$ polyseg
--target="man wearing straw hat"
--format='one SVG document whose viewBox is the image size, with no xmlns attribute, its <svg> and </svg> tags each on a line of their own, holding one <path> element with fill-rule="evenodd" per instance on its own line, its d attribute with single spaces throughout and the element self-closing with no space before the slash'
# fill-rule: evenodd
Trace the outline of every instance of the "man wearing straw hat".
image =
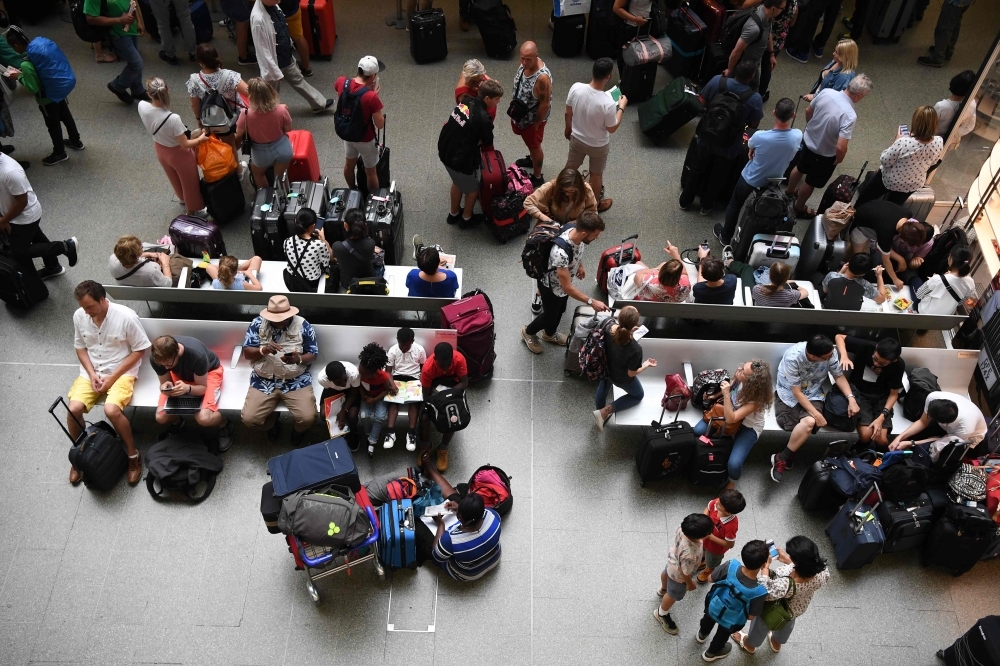
<svg viewBox="0 0 1000 666">
<path fill-rule="evenodd" d="M 318 351 L 315 332 L 310 323 L 298 315 L 299 309 L 290 305 L 287 296 L 275 295 L 269 299 L 267 307 L 250 323 L 243 346 L 243 355 L 252 365 L 250 384 L 241 415 L 244 425 L 251 428 L 262 428 L 271 422 L 267 437 L 274 442 L 280 435 L 280 420 L 274 413 L 279 401 L 283 401 L 294 420 L 294 430 L 289 442 L 294 446 L 300 445 L 305 435 L 316 419 L 317 411 L 309 366 L 316 358 Z"/>
</svg>

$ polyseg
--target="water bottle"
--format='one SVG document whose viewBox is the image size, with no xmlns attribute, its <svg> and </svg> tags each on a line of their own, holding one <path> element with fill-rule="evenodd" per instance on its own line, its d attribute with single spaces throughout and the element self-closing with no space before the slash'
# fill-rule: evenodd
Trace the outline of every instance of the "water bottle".
<svg viewBox="0 0 1000 666">
<path fill-rule="evenodd" d="M 768 546 L 771 557 L 777 559 L 779 554 L 773 539 L 766 540 L 766 545 Z"/>
</svg>

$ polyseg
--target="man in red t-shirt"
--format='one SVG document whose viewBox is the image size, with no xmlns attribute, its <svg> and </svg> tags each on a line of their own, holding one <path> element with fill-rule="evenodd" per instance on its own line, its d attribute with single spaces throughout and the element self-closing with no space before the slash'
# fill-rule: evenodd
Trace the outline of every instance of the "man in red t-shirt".
<svg viewBox="0 0 1000 666">
<path fill-rule="evenodd" d="M 727 488 L 720 492 L 719 497 L 710 501 L 703 513 L 712 519 L 714 526 L 712 534 L 703 540 L 705 563 L 706 567 L 696 576 L 699 583 L 709 582 L 713 570 L 721 564 L 727 551 L 734 547 L 738 528 L 738 519 L 736 515 L 746 508 L 746 501 L 739 491 Z"/>
<path fill-rule="evenodd" d="M 357 187 L 355 172 L 357 163 L 360 156 L 365 169 L 368 191 L 373 192 L 378 189 L 379 184 L 377 172 L 378 148 L 376 141 L 376 128 L 380 129 L 384 128 L 385 118 L 382 112 L 383 105 L 378 95 L 380 88 L 378 74 L 385 69 L 385 65 L 372 56 L 368 55 L 359 60 L 358 75 L 350 80 L 345 76 L 338 78 L 335 84 L 335 90 L 338 95 L 337 119 L 339 136 L 344 139 L 346 155 L 344 175 L 349 188 L 353 189 Z M 341 133 L 339 125 L 345 117 L 345 111 L 349 111 L 353 106 L 354 94 L 362 88 L 369 89 L 361 95 L 360 105 L 364 124 L 366 129 L 360 140 L 349 140 Z M 349 82 L 346 95 L 343 87 Z"/>
<path fill-rule="evenodd" d="M 466 389 L 469 383 L 467 363 L 464 355 L 454 349 L 450 343 L 442 342 L 435 346 L 433 355 L 427 359 L 422 369 L 420 377 L 425 403 L 427 398 L 437 387 Z M 430 437 L 431 419 L 426 412 L 421 416 L 417 454 L 418 462 L 427 450 L 431 448 Z M 448 467 L 448 447 L 454 432 L 442 433 L 442 439 L 437 451 L 437 469 L 443 473 Z"/>
</svg>

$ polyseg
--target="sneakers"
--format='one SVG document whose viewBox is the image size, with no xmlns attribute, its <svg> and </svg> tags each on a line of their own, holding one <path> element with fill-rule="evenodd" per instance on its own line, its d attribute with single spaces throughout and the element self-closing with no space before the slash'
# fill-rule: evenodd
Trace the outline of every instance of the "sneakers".
<svg viewBox="0 0 1000 666">
<path fill-rule="evenodd" d="M 685 205 L 679 198 L 678 202 L 678 206 L 681 210 L 685 211 L 689 210 L 691 204 L 687 204 Z"/>
<path fill-rule="evenodd" d="M 933 56 L 922 56 L 917 58 L 917 62 L 922 65 L 930 67 L 939 68 L 943 67 L 944 61 L 940 60 Z"/>
<path fill-rule="evenodd" d="M 62 275 L 66 272 L 66 268 L 60 264 L 55 266 L 45 266 L 37 271 L 37 273 L 40 279 L 44 280 Z"/>
<path fill-rule="evenodd" d="M 710 653 L 706 650 L 702 655 L 702 659 L 707 662 L 710 662 L 726 658 L 731 653 L 733 648 L 732 643 L 726 641 L 720 649 L 720 652 L 715 654 Z"/>
<path fill-rule="evenodd" d="M 819 48 L 813 47 L 812 49 L 812 53 L 814 57 L 820 59 L 824 57 L 824 50 L 823 48 Z"/>
<path fill-rule="evenodd" d="M 47 156 L 41 160 L 43 165 L 47 166 L 51 166 L 59 163 L 68 160 L 68 155 L 64 152 L 60 154 L 54 153 Z"/>
<path fill-rule="evenodd" d="M 605 420 L 600 409 L 593 410 L 593 415 L 599 432 L 603 432 L 604 428 Z"/>
<path fill-rule="evenodd" d="M 808 52 L 804 52 L 795 50 L 791 48 L 786 48 L 785 52 L 788 56 L 797 61 L 801 63 L 808 63 Z"/>
<path fill-rule="evenodd" d="M 779 483 L 783 480 L 783 476 L 789 465 L 777 454 L 773 454 L 771 457 L 771 470 L 770 474 L 773 481 Z"/>
<path fill-rule="evenodd" d="M 375 449 L 375 443 L 370 441 L 368 443 L 367 452 L 369 459 L 373 458 Z"/>
<path fill-rule="evenodd" d="M 293 429 L 293 431 L 290 436 L 290 444 L 292 447 L 296 447 L 300 446 L 303 442 L 305 438 L 306 434 L 305 432 L 298 432 Z"/>
<path fill-rule="evenodd" d="M 480 213 L 474 213 L 471 218 L 467 219 L 461 217 L 458 223 L 459 228 L 466 229 L 471 228 L 485 222 L 486 216 Z"/>
<path fill-rule="evenodd" d="M 711 209 L 709 208 L 701 207 L 698 213 L 702 216 L 707 216 L 711 213 Z"/>
<path fill-rule="evenodd" d="M 734 261 L 734 254 L 732 249 L 730 245 L 724 245 L 722 252 L 722 256 L 723 262 L 725 267 L 728 268 L 730 264 Z"/>
<path fill-rule="evenodd" d="M 81 151 L 85 149 L 85 147 L 81 139 L 74 142 L 69 140 L 64 140 L 64 145 L 74 150 Z"/>
<path fill-rule="evenodd" d="M 412 238 L 413 253 L 413 257 L 414 261 L 418 261 L 418 256 L 424 245 L 422 241 L 422 236 L 419 234 L 415 234 Z M 449 214 L 449 218 L 451 217 Z"/>
<path fill-rule="evenodd" d="M 383 441 L 383 449 L 392 449 L 395 443 L 396 437 L 395 432 L 389 432 L 384 436 Z"/>
<path fill-rule="evenodd" d="M 82 473 L 74 467 L 72 465 L 69 475 L 69 482 L 73 485 L 79 484 L 82 480 Z"/>
<path fill-rule="evenodd" d="M 462 218 L 461 214 L 457 214 L 453 215 L 449 213 L 446 219 L 446 223 L 450 225 L 455 225 L 461 223 L 463 218 Z"/>
<path fill-rule="evenodd" d="M 531 182 L 533 187 L 537 189 L 542 186 L 545 182 L 544 175 L 537 177 L 530 175 L 529 178 Z"/>
<path fill-rule="evenodd" d="M 529 155 L 515 161 L 515 165 L 516 165 L 525 169 L 533 169 L 533 161 L 529 153 Z"/>
<path fill-rule="evenodd" d="M 668 612 L 667 616 L 661 616 L 659 612 L 659 606 L 653 609 L 653 615 L 664 631 L 669 634 L 676 635 L 679 633 L 679 629 Z"/>
<path fill-rule="evenodd" d="M 172 65 L 178 65 L 179 61 L 175 54 L 168 54 L 166 51 L 162 50 L 159 53 L 159 58 L 164 61 Z"/>
<path fill-rule="evenodd" d="M 700 629 L 696 632 L 696 641 L 701 644 L 705 643 L 709 637 L 707 634 L 703 635 Z"/>
<path fill-rule="evenodd" d="M 537 335 L 532 335 L 527 333 L 526 327 L 523 327 L 521 331 L 521 336 L 526 345 L 531 352 L 536 354 L 540 354 L 544 351 Z"/>
<path fill-rule="evenodd" d="M 564 347 L 568 345 L 568 338 L 565 334 L 559 333 L 550 336 L 543 332 L 538 337 L 542 340 L 549 343 Z"/>
<path fill-rule="evenodd" d="M 854 25 L 850 17 L 843 17 L 841 21 L 844 26 L 850 31 L 854 30 Z"/>
<path fill-rule="evenodd" d="M 280 415 L 275 421 L 274 425 L 267 431 L 267 436 L 268 440 L 272 442 L 276 441 L 280 438 L 281 432 L 281 428 Z"/>
<path fill-rule="evenodd" d="M 598 213 L 602 213 L 606 211 L 612 207 L 613 203 L 613 199 L 610 198 L 600 199 L 597 208 Z"/>
<path fill-rule="evenodd" d="M 77 264 L 79 248 L 79 240 L 74 236 L 64 242 L 64 253 L 71 268 Z"/>
<path fill-rule="evenodd" d="M 412 432 L 407 433 L 406 450 L 412 452 L 416 450 L 417 444 L 416 437 L 416 433 Z"/>
<path fill-rule="evenodd" d="M 319 114 L 324 113 L 333 109 L 335 103 L 335 99 L 327 98 L 325 104 L 323 107 L 311 109 L 314 114 Z"/>
<path fill-rule="evenodd" d="M 723 224 L 716 223 L 713 228 L 713 234 L 718 241 L 719 241 L 721 245 L 726 246 L 730 244 L 731 240 L 725 238 L 723 234 L 724 230 Z"/>
<path fill-rule="evenodd" d="M 449 453 L 447 448 L 438 448 L 437 455 L 436 466 L 439 472 L 443 473 L 447 471 L 449 463 Z"/>
<path fill-rule="evenodd" d="M 541 298 L 539 293 L 536 291 L 533 296 L 531 304 L 531 311 L 533 315 L 539 315 L 542 311 L 543 307 Z"/>
<path fill-rule="evenodd" d="M 133 456 L 128 456 L 127 480 L 128 484 L 133 486 L 137 484 L 141 477 L 142 467 L 139 453 L 138 452 Z"/>
<path fill-rule="evenodd" d="M 223 426 L 219 428 L 217 433 L 218 443 L 218 449 L 220 453 L 227 451 L 233 445 L 233 428 L 232 421 L 228 420 Z"/>
<path fill-rule="evenodd" d="M 108 90 L 117 96 L 123 103 L 128 104 L 132 104 L 133 100 L 131 96 L 127 91 L 117 89 L 110 81 L 107 85 Z"/>
<path fill-rule="evenodd" d="M 300 70 L 303 76 L 303 77 L 308 78 L 313 76 L 313 71 L 309 68 L 304 68 L 300 67 Z"/>
<path fill-rule="evenodd" d="M 945 61 L 951 61 L 953 54 L 947 51 L 943 55 Z M 931 45 L 928 50 L 928 52 L 936 57 L 937 53 L 934 45 Z"/>
<path fill-rule="evenodd" d="M 257 65 L 257 60 L 254 54 L 248 54 L 247 58 L 237 57 L 237 63 L 242 66 L 246 66 Z"/>
</svg>

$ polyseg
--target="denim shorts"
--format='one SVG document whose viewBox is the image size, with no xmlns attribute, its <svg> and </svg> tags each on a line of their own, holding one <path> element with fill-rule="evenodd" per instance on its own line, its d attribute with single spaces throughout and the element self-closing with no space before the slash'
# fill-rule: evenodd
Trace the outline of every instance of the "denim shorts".
<svg viewBox="0 0 1000 666">
<path fill-rule="evenodd" d="M 291 162 L 293 155 L 292 147 L 287 135 L 273 142 L 261 144 L 259 143 L 252 143 L 251 154 L 251 161 L 257 167 L 265 169 L 272 166 L 277 163 L 287 163 Z"/>
</svg>

